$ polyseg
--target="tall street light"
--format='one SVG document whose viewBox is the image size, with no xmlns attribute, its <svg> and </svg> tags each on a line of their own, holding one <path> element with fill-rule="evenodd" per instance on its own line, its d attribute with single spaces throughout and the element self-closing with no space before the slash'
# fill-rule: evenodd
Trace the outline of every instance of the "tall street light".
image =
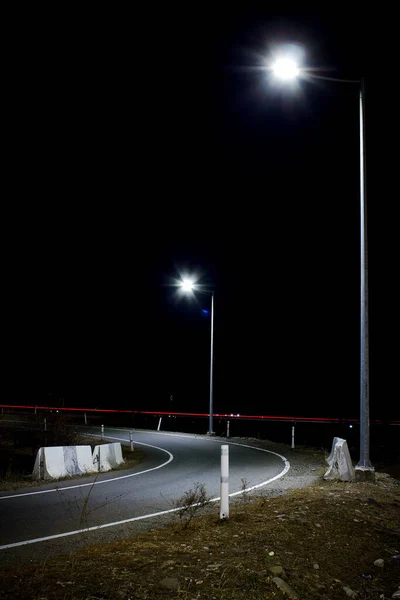
<svg viewBox="0 0 400 600">
<path fill-rule="evenodd" d="M 342 79 L 317 75 L 306 70 L 300 69 L 294 60 L 289 57 L 280 57 L 272 66 L 272 70 L 275 76 L 283 81 L 290 81 L 304 74 L 305 78 L 313 78 L 345 83 L 359 84 L 359 117 L 360 139 L 360 459 L 356 467 L 356 479 L 361 480 L 375 480 L 375 471 L 371 464 L 369 455 L 370 445 L 369 420 L 369 339 L 368 306 L 368 263 L 367 230 L 366 183 L 365 140 L 365 95 L 364 78 L 357 80 Z"/>
<path fill-rule="evenodd" d="M 211 334 L 210 357 L 210 381 L 209 404 L 209 424 L 208 435 L 214 435 L 213 426 L 213 362 L 214 330 L 214 292 L 212 289 L 209 293 L 211 294 Z M 196 291 L 205 291 L 198 287 L 191 279 L 183 279 L 179 284 L 182 291 L 187 294 Z"/>
</svg>

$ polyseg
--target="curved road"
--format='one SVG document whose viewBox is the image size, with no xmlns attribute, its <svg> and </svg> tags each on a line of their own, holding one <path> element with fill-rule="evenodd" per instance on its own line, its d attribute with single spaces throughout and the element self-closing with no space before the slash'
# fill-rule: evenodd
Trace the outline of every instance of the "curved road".
<svg viewBox="0 0 400 600">
<path fill-rule="evenodd" d="M 2 554 L 11 552 L 13 556 L 23 551 L 25 557 L 34 556 L 39 546 L 47 546 L 50 553 L 54 540 L 73 540 L 86 534 L 86 544 L 96 541 L 91 532 L 100 531 L 120 530 L 129 524 L 172 510 L 179 498 L 197 482 L 204 483 L 208 494 L 212 498 L 219 497 L 220 475 L 220 447 L 223 442 L 210 437 L 135 430 L 133 444 L 144 449 L 146 458 L 135 469 L 100 474 L 96 478 L 92 476 L 20 490 L 0 493 L 0 549 Z M 286 473 L 290 466 L 285 458 L 271 452 L 231 443 L 229 451 L 230 472 L 229 485 L 230 496 L 242 490 L 242 478 L 246 479 L 248 489 L 254 486 L 262 486 Z M 129 430 L 105 428 L 105 439 L 129 444 Z M 99 434 L 99 429 L 84 428 L 87 433 Z"/>
</svg>

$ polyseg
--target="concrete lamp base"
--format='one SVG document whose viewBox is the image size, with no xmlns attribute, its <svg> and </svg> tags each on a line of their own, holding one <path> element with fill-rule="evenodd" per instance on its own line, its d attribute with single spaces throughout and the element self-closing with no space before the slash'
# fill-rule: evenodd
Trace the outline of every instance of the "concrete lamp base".
<svg viewBox="0 0 400 600">
<path fill-rule="evenodd" d="M 374 483 L 375 481 L 375 469 L 372 467 L 364 467 L 356 466 L 355 469 L 355 481 L 358 482 L 370 482 Z"/>
</svg>

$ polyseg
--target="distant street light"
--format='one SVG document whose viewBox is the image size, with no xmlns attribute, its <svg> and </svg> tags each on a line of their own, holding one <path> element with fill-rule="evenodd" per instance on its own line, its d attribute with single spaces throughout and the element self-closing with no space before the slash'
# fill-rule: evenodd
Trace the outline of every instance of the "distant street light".
<svg viewBox="0 0 400 600">
<path fill-rule="evenodd" d="M 369 455 L 370 445 L 369 418 L 369 357 L 368 302 L 368 263 L 367 230 L 366 183 L 365 142 L 365 95 L 364 78 L 357 80 L 342 79 L 317 75 L 305 69 L 300 69 L 294 60 L 290 58 L 281 57 L 270 68 L 275 75 L 284 81 L 293 80 L 303 75 L 305 79 L 313 78 L 344 83 L 359 84 L 359 113 L 360 143 L 360 459 L 356 467 L 356 477 L 361 480 L 375 480 L 375 471 L 371 464 Z"/>
<path fill-rule="evenodd" d="M 211 336 L 210 359 L 210 383 L 209 406 L 209 426 L 208 435 L 214 435 L 213 426 L 213 350 L 214 340 L 213 342 L 214 334 L 214 291 L 212 290 L 208 292 L 211 294 Z M 181 290 L 185 293 L 189 293 L 197 290 L 202 292 L 206 291 L 201 288 L 202 287 L 196 285 L 191 279 L 184 279 L 179 283 Z"/>
<path fill-rule="evenodd" d="M 273 64 L 272 69 L 275 75 L 281 79 L 286 80 L 291 80 L 296 78 L 299 74 L 299 69 L 295 61 L 289 58 L 280 58 Z"/>
<path fill-rule="evenodd" d="M 181 289 L 185 292 L 189 292 L 193 290 L 194 288 L 194 283 L 189 279 L 184 279 L 180 284 Z"/>
</svg>

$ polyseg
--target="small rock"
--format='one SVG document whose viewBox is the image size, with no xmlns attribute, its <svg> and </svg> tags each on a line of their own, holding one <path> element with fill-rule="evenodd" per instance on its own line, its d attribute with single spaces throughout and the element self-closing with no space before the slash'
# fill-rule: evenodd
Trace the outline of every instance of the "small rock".
<svg viewBox="0 0 400 600">
<path fill-rule="evenodd" d="M 292 599 L 298 599 L 299 597 L 297 593 L 283 580 L 279 577 L 274 577 L 272 581 L 275 583 L 278 588 L 279 588 Z"/>
<path fill-rule="evenodd" d="M 319 565 L 320 564 L 314 563 L 313 567 L 315 570 L 319 570 Z"/>
<path fill-rule="evenodd" d="M 275 565 L 277 566 L 273 566 L 270 568 L 270 572 L 277 576 L 280 575 L 282 575 L 284 571 L 283 567 L 279 565 Z"/>
<path fill-rule="evenodd" d="M 323 527 L 321 525 L 321 524 L 316 523 L 316 527 L 319 528 Z"/>
<path fill-rule="evenodd" d="M 308 525 L 308 521 L 305 519 L 298 517 L 297 517 L 293 519 L 295 522 L 303 525 Z"/>
<path fill-rule="evenodd" d="M 368 498 L 368 501 L 366 501 L 370 504 L 379 505 L 379 501 L 378 503 L 374 498 Z"/>
<path fill-rule="evenodd" d="M 300 517 L 290 517 L 292 521 L 294 521 L 296 523 L 300 523 L 300 525 L 308 525 L 308 523 L 307 519 L 303 519 Z"/>
<path fill-rule="evenodd" d="M 378 559 L 374 561 L 374 565 L 377 567 L 382 568 L 384 567 L 384 560 L 382 559 Z"/>
<path fill-rule="evenodd" d="M 269 554 L 269 556 L 274 556 L 275 553 L 272 551 L 270 551 Z"/>
<path fill-rule="evenodd" d="M 177 590 L 179 587 L 179 582 L 177 578 L 168 577 L 161 580 L 160 583 L 161 586 L 166 588 L 171 589 Z"/>
<path fill-rule="evenodd" d="M 344 586 L 343 589 L 348 597 L 353 598 L 355 598 L 357 595 L 358 594 L 351 589 L 351 588 Z"/>
<path fill-rule="evenodd" d="M 163 562 L 161 566 L 161 569 L 164 569 L 171 566 L 175 564 L 176 561 L 172 560 L 168 560 L 164 562 Z"/>
<path fill-rule="evenodd" d="M 214 563 L 216 564 L 209 564 L 207 567 L 207 569 L 212 570 L 217 570 L 221 568 L 223 566 L 220 564 Z"/>
</svg>

